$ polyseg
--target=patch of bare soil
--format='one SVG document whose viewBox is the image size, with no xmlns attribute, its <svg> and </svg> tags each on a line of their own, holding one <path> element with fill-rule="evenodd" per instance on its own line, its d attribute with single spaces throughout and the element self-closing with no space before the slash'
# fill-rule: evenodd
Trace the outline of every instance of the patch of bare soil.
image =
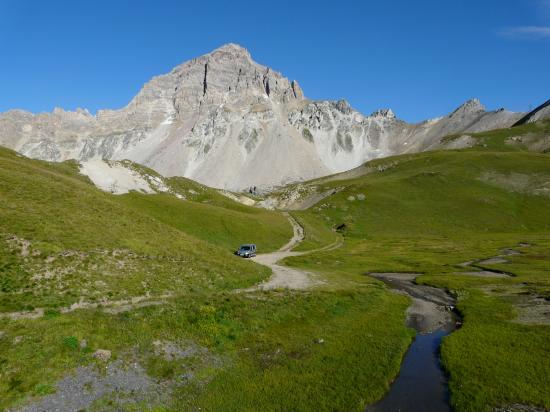
<svg viewBox="0 0 550 412">
<path fill-rule="evenodd" d="M 533 299 L 528 302 L 524 303 L 517 304 L 516 306 L 518 310 L 518 315 L 514 322 L 523 324 L 542 325 L 550 325 L 550 303 L 544 299 L 537 298 L 539 299 Z"/>
<path fill-rule="evenodd" d="M 511 173 L 507 174 L 492 172 L 485 172 L 479 179 L 484 182 L 512 192 L 516 192 L 549 197 L 550 195 L 550 175 L 544 174 L 533 174 Z"/>
<path fill-rule="evenodd" d="M 152 404 L 159 404 L 168 393 L 166 384 L 157 382 L 149 376 L 141 365 L 137 363 L 124 364 L 121 360 L 108 364 L 102 372 L 94 365 L 78 367 L 71 375 L 65 377 L 57 383 L 55 393 L 45 396 L 28 405 L 13 411 L 24 412 L 38 412 L 55 411 L 64 412 L 84 410 L 100 399 L 113 396 L 113 401 L 119 405 L 137 402 L 146 402 Z"/>
<path fill-rule="evenodd" d="M 186 367 L 187 371 L 172 378 L 166 379 L 159 379 L 149 376 L 139 360 L 133 355 L 128 355 L 102 366 L 95 364 L 80 367 L 56 383 L 56 392 L 39 398 L 31 399 L 28 404 L 20 408 L 12 410 L 12 412 L 44 412 L 48 411 L 69 412 L 85 410 L 90 407 L 98 407 L 102 410 L 126 410 L 123 406 L 141 403 L 140 408 L 150 410 L 157 406 L 164 405 L 169 401 L 173 389 L 186 384 L 195 379 L 204 379 L 197 376 L 197 372 L 207 368 L 220 368 L 223 363 L 221 359 L 213 354 L 206 348 L 191 342 L 177 343 L 169 341 L 155 341 L 148 356 L 161 356 L 167 361 L 181 363 L 185 366 L 188 359 L 194 367 Z M 100 401 L 107 401 L 106 405 Z"/>
<path fill-rule="evenodd" d="M 14 235 L 6 239 L 6 241 L 11 249 L 18 249 L 19 251 L 19 255 L 23 257 L 26 257 L 30 255 L 31 247 L 31 242 L 25 239 L 20 238 Z M 40 254 L 39 250 L 37 254 Z"/>
<path fill-rule="evenodd" d="M 455 138 L 449 139 L 443 139 L 440 146 L 445 149 L 450 150 L 462 149 L 472 147 L 480 144 L 479 140 L 474 138 L 469 135 L 460 135 Z"/>
<path fill-rule="evenodd" d="M 542 135 L 535 133 L 528 133 L 530 134 L 519 136 L 513 136 L 506 139 L 505 144 L 513 146 L 522 146 L 526 147 L 530 151 L 545 153 L 548 150 L 550 150 L 550 135 Z"/>
<path fill-rule="evenodd" d="M 285 188 L 282 192 L 268 196 L 267 198 L 259 202 L 258 205 L 268 209 L 291 210 L 303 210 L 307 209 L 321 201 L 343 190 L 345 187 L 340 187 L 324 190 L 316 184 L 302 184 L 301 183 Z"/>
<path fill-rule="evenodd" d="M 507 287 L 499 289 L 495 288 L 485 293 L 496 295 L 501 297 L 513 304 L 516 309 L 517 315 L 511 322 L 530 325 L 550 325 L 550 301 L 538 295 L 526 291 L 524 285 L 517 285 L 514 287 Z"/>
<path fill-rule="evenodd" d="M 166 294 L 155 297 L 148 295 L 133 297 L 129 299 L 112 301 L 110 300 L 102 300 L 98 302 L 89 302 L 83 301 L 77 302 L 68 307 L 58 309 L 60 313 L 69 313 L 81 309 L 94 309 L 101 308 L 104 312 L 114 314 L 129 311 L 138 308 L 165 304 L 167 299 L 174 296 L 171 294 Z M 31 311 L 10 312 L 0 313 L 0 318 L 8 318 L 12 320 L 31 319 L 35 319 L 44 316 L 45 308 L 36 308 Z"/>
<path fill-rule="evenodd" d="M 322 200 L 337 193 L 344 188 L 334 188 L 336 189 L 331 189 L 320 193 L 316 193 L 299 200 L 294 203 L 289 205 L 288 208 L 290 210 L 305 210 L 318 203 Z"/>
<path fill-rule="evenodd" d="M 515 306 L 517 312 L 517 317 L 511 321 L 515 323 L 534 325 L 550 325 L 550 301 L 528 290 L 524 283 L 509 285 L 487 285 L 480 288 L 488 295 L 493 296 L 497 296 L 504 299 Z"/>
</svg>

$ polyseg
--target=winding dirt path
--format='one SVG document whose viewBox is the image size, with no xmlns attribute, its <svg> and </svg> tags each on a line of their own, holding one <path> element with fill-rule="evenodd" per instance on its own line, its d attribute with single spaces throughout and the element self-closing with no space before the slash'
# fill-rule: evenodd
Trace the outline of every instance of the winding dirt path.
<svg viewBox="0 0 550 412">
<path fill-rule="evenodd" d="M 248 292 L 260 290 L 285 289 L 301 290 L 324 283 L 321 279 L 313 279 L 314 275 L 306 271 L 281 265 L 277 263 L 287 257 L 304 255 L 315 252 L 333 250 L 344 244 L 342 238 L 322 248 L 309 251 L 299 252 L 291 251 L 305 238 L 304 229 L 289 213 L 284 213 L 293 227 L 293 235 L 289 242 L 275 252 L 257 255 L 252 260 L 272 269 L 272 276 L 266 281 L 258 285 L 240 291 Z M 69 313 L 79 309 L 91 309 L 102 308 L 103 312 L 114 314 L 148 306 L 165 304 L 167 299 L 172 298 L 172 293 L 159 296 L 138 296 L 123 300 L 113 301 L 106 300 L 99 302 L 77 302 L 68 307 L 57 308 L 60 313 Z M 37 308 L 31 311 L 24 311 L 0 313 L 0 318 L 8 318 L 12 320 L 31 319 L 42 318 L 45 313 L 46 308 Z"/>
<path fill-rule="evenodd" d="M 303 255 L 319 251 L 327 250 L 331 250 L 341 246 L 342 241 L 338 240 L 332 244 L 320 249 L 310 251 L 300 252 L 291 251 L 291 250 L 304 240 L 304 229 L 289 213 L 284 213 L 293 227 L 294 234 L 290 241 L 285 245 L 275 252 L 258 255 L 251 260 L 268 267 L 272 269 L 272 275 L 269 280 L 246 290 L 246 291 L 263 290 L 279 289 L 283 288 L 300 290 L 324 283 L 317 279 L 313 279 L 313 275 L 306 271 L 281 265 L 277 263 L 287 257 Z"/>
</svg>

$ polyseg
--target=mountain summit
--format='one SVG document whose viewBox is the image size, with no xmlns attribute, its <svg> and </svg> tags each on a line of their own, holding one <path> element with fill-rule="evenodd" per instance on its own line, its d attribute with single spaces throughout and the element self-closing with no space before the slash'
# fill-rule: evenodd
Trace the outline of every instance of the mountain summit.
<svg viewBox="0 0 550 412">
<path fill-rule="evenodd" d="M 505 111 L 487 112 L 477 99 L 469 101 L 448 116 L 413 125 L 400 121 L 390 109 L 379 110 L 368 117 L 358 112 L 345 101 L 311 101 L 305 97 L 298 83 L 267 67 L 254 62 L 246 48 L 231 43 L 180 65 L 167 74 L 155 77 L 146 84 L 127 106 L 119 110 L 101 110 L 94 116 L 84 110 L 69 113 L 59 108 L 48 114 L 36 114 L 15 110 L 0 114 L 0 144 L 14 149 L 27 156 L 52 161 L 75 159 L 83 162 L 96 159 L 129 159 L 148 166 L 167 176 L 185 176 L 213 187 L 235 190 L 242 190 L 252 186 L 268 189 L 290 182 L 318 177 L 354 168 L 369 159 L 437 147 L 442 137 L 448 134 L 509 126 L 523 115 Z"/>
</svg>

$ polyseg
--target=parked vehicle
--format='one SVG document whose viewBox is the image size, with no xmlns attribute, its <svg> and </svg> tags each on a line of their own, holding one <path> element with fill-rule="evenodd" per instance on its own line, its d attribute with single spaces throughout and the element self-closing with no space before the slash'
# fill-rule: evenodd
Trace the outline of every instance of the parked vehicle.
<svg viewBox="0 0 550 412">
<path fill-rule="evenodd" d="M 254 244 L 244 244 L 240 246 L 240 248 L 234 254 L 245 258 L 250 258 L 256 256 L 256 245 Z"/>
</svg>

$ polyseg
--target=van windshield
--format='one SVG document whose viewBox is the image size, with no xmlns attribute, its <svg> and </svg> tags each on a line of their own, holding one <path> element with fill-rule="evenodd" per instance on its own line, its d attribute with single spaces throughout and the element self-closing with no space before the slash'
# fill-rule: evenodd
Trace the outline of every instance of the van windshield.
<svg viewBox="0 0 550 412">
<path fill-rule="evenodd" d="M 239 249 L 244 250 L 250 250 L 250 246 L 244 245 Z"/>
</svg>

